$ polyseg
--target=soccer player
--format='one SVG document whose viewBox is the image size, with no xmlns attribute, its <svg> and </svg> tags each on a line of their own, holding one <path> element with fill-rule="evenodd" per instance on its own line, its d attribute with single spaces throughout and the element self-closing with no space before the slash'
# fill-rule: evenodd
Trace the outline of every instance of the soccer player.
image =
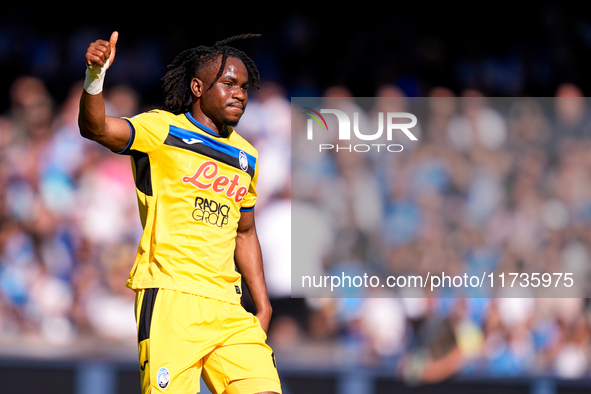
<svg viewBox="0 0 591 394">
<path fill-rule="evenodd" d="M 141 221 L 144 231 L 138 248 L 137 257 L 126 285 L 135 291 L 142 392 L 194 393 L 199 391 L 200 375 L 213 393 L 280 393 L 281 389 L 272 350 L 266 343 L 266 332 L 272 314 L 263 273 L 262 258 L 254 221 L 258 167 L 257 151 L 233 129 L 245 111 L 250 83 L 258 88 L 259 74 L 253 61 L 243 52 L 226 44 L 252 35 L 237 36 L 218 42 L 211 47 L 201 46 L 184 51 L 175 58 L 164 78 L 165 104 L 163 110 L 154 110 L 129 118 L 106 117 L 102 88 L 105 72 L 114 63 L 118 33 L 114 31 L 109 41 L 98 40 L 90 44 L 85 56 L 87 67 L 85 85 L 80 104 L 79 124 L 81 135 L 95 141 L 117 153 L 130 155 L 137 193 Z M 257 311 L 255 317 L 240 305 L 242 278 L 248 288 Z"/>
</svg>

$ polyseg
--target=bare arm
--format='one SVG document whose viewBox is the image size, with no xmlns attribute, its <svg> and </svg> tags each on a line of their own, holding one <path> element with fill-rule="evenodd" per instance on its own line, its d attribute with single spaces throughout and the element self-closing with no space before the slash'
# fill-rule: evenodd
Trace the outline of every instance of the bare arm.
<svg viewBox="0 0 591 394">
<path fill-rule="evenodd" d="M 271 317 L 272 311 L 271 305 L 268 296 L 264 275 L 261 249 L 256 231 L 254 216 L 254 211 L 249 212 L 243 212 L 239 221 L 236 241 L 235 258 L 236 265 L 244 280 L 252 299 L 257 312 L 256 316 L 259 320 L 264 331 L 267 331 Z"/>
<path fill-rule="evenodd" d="M 86 138 L 95 141 L 108 148 L 115 151 L 120 151 L 125 149 L 130 139 L 131 133 L 130 127 L 124 119 L 117 118 L 106 116 L 105 111 L 105 104 L 102 92 L 95 94 L 89 94 L 85 89 L 81 97 L 78 123 L 81 135 Z M 85 57 L 87 66 L 97 68 L 104 66 L 107 61 L 112 65 L 114 61 L 116 49 L 116 43 L 118 39 L 118 33 L 114 31 L 109 41 L 98 40 L 90 44 Z"/>
</svg>

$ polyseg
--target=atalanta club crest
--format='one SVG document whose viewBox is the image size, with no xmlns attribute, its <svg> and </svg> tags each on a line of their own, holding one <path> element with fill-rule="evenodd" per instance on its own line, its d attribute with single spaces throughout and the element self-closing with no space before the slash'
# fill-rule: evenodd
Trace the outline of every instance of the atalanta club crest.
<svg viewBox="0 0 591 394">
<path fill-rule="evenodd" d="M 158 386 L 162 389 L 166 389 L 168 387 L 170 380 L 170 374 L 166 367 L 162 367 L 158 370 L 157 375 L 157 382 Z"/>
<path fill-rule="evenodd" d="M 239 156 L 239 163 L 240 167 L 243 171 L 247 171 L 249 167 L 248 160 L 248 159 L 245 152 L 244 151 L 240 151 Z"/>
</svg>

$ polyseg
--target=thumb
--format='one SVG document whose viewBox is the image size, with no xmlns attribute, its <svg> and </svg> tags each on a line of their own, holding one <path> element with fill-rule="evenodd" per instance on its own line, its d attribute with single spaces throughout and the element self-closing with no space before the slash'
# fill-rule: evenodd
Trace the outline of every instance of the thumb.
<svg viewBox="0 0 591 394">
<path fill-rule="evenodd" d="M 120 34 L 116 31 L 114 31 L 111 36 L 109 42 L 110 42 L 111 50 L 110 61 L 110 65 L 112 65 L 115 57 L 116 49 L 116 44 L 118 40 L 118 35 Z"/>
</svg>

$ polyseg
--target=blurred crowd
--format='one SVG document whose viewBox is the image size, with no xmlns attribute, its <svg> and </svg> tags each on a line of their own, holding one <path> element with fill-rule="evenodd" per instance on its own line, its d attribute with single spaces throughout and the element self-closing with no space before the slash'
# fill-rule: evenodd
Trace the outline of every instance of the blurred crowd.
<svg viewBox="0 0 591 394">
<path fill-rule="evenodd" d="M 305 241 L 308 259 L 291 263 L 309 265 L 306 275 L 361 275 L 366 272 L 380 276 L 435 273 L 458 275 L 491 272 L 572 272 L 580 286 L 580 297 L 588 296 L 591 249 L 591 106 L 579 88 L 572 84 L 562 84 L 553 97 L 489 99 L 476 90 L 465 90 L 458 98 L 447 88 L 435 88 L 421 101 L 421 110 L 394 85 L 380 88 L 370 109 L 341 86 L 328 89 L 318 108 L 338 108 L 349 114 L 357 112 L 365 134 L 375 133 L 377 112 L 415 112 L 421 121 L 413 130 L 420 140 L 412 144 L 402 133 L 396 141 L 405 147 L 401 153 L 332 151 L 319 152 L 316 144 L 311 152 L 304 143 L 308 116 L 293 110 L 292 218 L 306 216 Z M 346 349 L 347 361 L 393 370 L 409 381 L 437 381 L 456 374 L 515 377 L 531 374 L 554 374 L 568 379 L 590 375 L 591 308 L 586 298 L 534 298 L 531 286 L 514 299 L 508 294 L 481 291 L 470 298 L 460 298 L 452 288 L 434 290 L 410 287 L 398 289 L 397 298 L 389 298 L 382 288 L 362 287 L 344 290 L 340 295 L 360 298 L 308 299 L 307 337 L 335 340 Z M 356 141 L 338 141 L 333 115 L 324 115 L 329 127 L 322 142 L 343 146 Z M 285 337 L 293 341 L 294 321 L 284 323 Z"/>
<path fill-rule="evenodd" d="M 127 275 L 136 250 L 141 228 L 138 220 L 132 175 L 128 158 L 118 156 L 80 136 L 77 122 L 81 83 L 72 86 L 70 95 L 63 103 L 56 103 L 42 80 L 27 76 L 15 80 L 10 89 L 11 109 L 0 120 L 0 256 L 0 337 L 4 339 L 39 340 L 60 344 L 70 343 L 86 332 L 114 339 L 134 336 L 133 293 L 121 286 Z M 109 113 L 116 116 L 132 115 L 138 111 L 137 94 L 126 87 L 115 87 L 108 93 Z"/>
</svg>

